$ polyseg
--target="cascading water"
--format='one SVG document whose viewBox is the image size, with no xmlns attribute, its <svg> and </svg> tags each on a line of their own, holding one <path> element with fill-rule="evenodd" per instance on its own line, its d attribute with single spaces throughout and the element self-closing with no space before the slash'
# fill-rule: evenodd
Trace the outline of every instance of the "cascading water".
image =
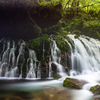
<svg viewBox="0 0 100 100">
<path fill-rule="evenodd" d="M 61 54 L 60 50 L 57 46 L 56 42 L 52 39 L 52 41 L 50 45 L 51 51 L 51 57 L 49 59 L 49 79 L 52 75 L 52 68 L 51 64 L 54 63 L 56 65 L 57 69 L 57 73 L 60 75 L 61 75 L 62 78 L 64 76 L 68 74 L 65 74 L 64 67 L 60 64 L 61 62 Z M 52 58 L 52 62 L 51 60 Z"/>
<path fill-rule="evenodd" d="M 100 64 L 99 54 L 100 50 L 100 41 L 99 41 L 95 39 L 83 36 L 81 36 L 78 38 L 74 38 L 74 35 L 68 35 L 70 39 L 71 38 L 73 40 L 74 44 L 74 49 L 71 55 L 71 59 L 72 67 L 71 71 L 76 71 L 76 74 L 85 74 L 89 72 L 95 72 L 100 70 L 99 66 Z M 74 72 L 73 74 L 75 74 Z"/>
<path fill-rule="evenodd" d="M 2 39 L 1 44 L 3 44 L 3 45 L 0 58 L 1 58 L 0 61 L 0 77 L 5 78 L 3 77 L 16 78 L 41 78 L 41 65 L 40 61 L 38 61 L 34 50 L 28 48 L 28 46 L 26 42 L 22 40 L 20 40 L 18 41 L 18 45 L 15 45 L 15 42 L 10 40 L 3 40 Z M 60 75 L 60 71 L 62 74 L 64 70 L 62 66 L 61 64 L 60 66 L 61 54 L 59 48 L 58 48 L 56 43 L 52 38 L 52 42 L 50 44 L 51 54 L 49 58 L 49 78 L 52 77 L 52 65 L 50 64 L 54 63 L 55 64 L 57 68 L 57 73 L 58 71 Z M 43 59 L 44 57 L 45 49 L 45 45 L 43 43 Z M 48 66 L 46 67 L 47 69 L 48 71 Z M 47 76 L 48 78 L 48 75 Z"/>
<path fill-rule="evenodd" d="M 68 51 L 65 52 L 65 56 L 58 47 L 56 41 L 55 43 L 55 39 L 51 38 L 50 47 L 49 58 L 48 62 L 44 63 L 46 64 L 44 68 L 46 68 L 47 74 L 46 72 L 46 77 L 52 78 L 53 74 L 53 67 L 56 66 L 56 73 L 63 77 L 61 78 L 56 82 L 60 82 L 62 85 L 63 80 L 67 77 L 80 79 L 85 80 L 88 82 L 88 83 L 84 85 L 82 90 L 76 91 L 76 89 L 74 93 L 75 97 L 74 100 L 89 100 L 89 98 L 91 98 L 93 94 L 88 91 L 90 87 L 95 85 L 100 84 L 98 81 L 100 81 L 100 66 L 99 68 L 100 62 L 100 41 L 97 40 L 89 37 L 83 36 L 81 36 L 77 38 L 75 38 L 75 35 L 68 35 L 69 39 L 70 40 L 68 40 L 64 38 L 62 39 L 66 41 L 69 46 L 70 54 L 68 55 Z M 7 80 L 8 76 L 10 78 L 28 78 L 26 79 L 33 78 L 41 78 L 42 76 L 42 66 L 43 68 L 41 61 L 38 60 L 36 55 L 35 51 L 29 48 L 27 43 L 25 41 L 21 40 L 17 43 L 19 44 L 17 46 L 14 41 L 8 40 L 2 40 L 4 39 L 0 40 L 0 78 L 6 78 Z M 68 56 L 67 59 L 63 61 L 67 62 L 69 56 L 70 62 L 70 66 L 65 64 L 65 66 L 62 63 L 62 57 L 63 55 L 63 57 Z M 46 47 L 44 43 L 43 46 L 43 56 L 42 54 L 43 60 L 45 57 Z M 65 68 L 66 66 L 69 70 L 69 77 L 65 71 Z M 80 96 L 81 94 L 83 96 Z M 56 83 L 55 81 L 54 83 Z M 80 95 L 79 94 L 80 92 Z"/>
<path fill-rule="evenodd" d="M 21 40 L 19 41 L 17 46 L 16 46 L 14 41 L 8 40 L 4 40 L 0 41 L 1 45 L 2 43 L 2 48 L 0 56 L 0 77 L 5 78 L 5 77 L 14 78 L 22 78 L 24 75 L 23 68 L 24 70 L 25 71 L 27 75 L 26 74 L 26 78 L 36 78 L 35 70 L 36 68 L 36 62 L 37 60 L 36 55 L 34 51 L 35 50 L 32 50 L 28 48 L 26 43 L 24 42 L 26 41 Z M 38 77 L 40 77 L 39 73 L 40 73 L 39 67 L 38 69 L 37 76 Z M 26 66 L 25 63 L 25 62 L 27 62 Z M 27 61 L 24 60 L 27 59 Z"/>
<path fill-rule="evenodd" d="M 31 78 L 41 78 L 41 62 L 37 60 L 36 54 L 34 50 L 28 48 L 28 44 L 25 41 L 21 40 L 18 43 L 18 45 L 15 45 L 15 42 L 10 40 L 1 40 L 0 43 L 2 43 L 2 50 L 0 54 L 0 77 L 11 77 L 24 78 L 22 77 Z M 67 41 L 69 40 L 65 39 L 64 39 L 67 43 L 69 45 L 70 53 L 71 64 L 71 68 L 69 68 L 69 70 L 70 76 L 81 75 L 83 75 L 99 71 L 100 69 L 99 67 L 100 63 L 99 55 L 100 47 L 99 45 L 100 43 L 98 40 L 83 36 L 77 37 L 79 38 L 74 38 L 75 35 L 68 35 L 69 39 L 73 42 L 71 43 Z M 49 59 L 49 70 L 47 64 L 46 67 L 49 72 L 47 76 L 48 77 L 49 75 L 49 78 L 52 77 L 52 72 L 53 68 L 52 64 L 54 64 L 55 65 L 57 69 L 57 73 L 61 75 L 62 77 L 65 76 L 69 76 L 65 73 L 65 69 L 61 64 L 61 54 L 62 56 L 60 49 L 58 48 L 56 43 L 54 39 L 52 37 L 51 40 L 50 45 L 51 53 Z M 45 50 L 45 46 L 43 43 L 43 57 L 44 59 Z M 73 43 L 73 47 L 72 45 Z M 67 67 L 69 67 L 68 65 Z M 25 75 L 24 73 L 25 71 Z"/>
<path fill-rule="evenodd" d="M 29 71 L 26 78 L 36 78 L 35 69 L 36 69 L 36 61 L 37 61 L 36 54 L 35 54 L 35 51 L 33 51 L 33 50 L 29 49 L 29 59 L 28 60 L 30 61 L 28 66 L 26 67 L 29 68 Z M 27 61 L 28 62 L 28 61 Z M 27 63 L 28 64 L 28 63 Z M 29 68 L 30 67 L 30 68 Z"/>
</svg>

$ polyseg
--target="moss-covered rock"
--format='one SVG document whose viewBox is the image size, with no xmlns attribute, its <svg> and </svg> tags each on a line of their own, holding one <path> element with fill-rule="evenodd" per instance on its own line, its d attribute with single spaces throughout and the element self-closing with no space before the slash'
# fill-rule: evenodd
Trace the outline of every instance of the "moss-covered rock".
<svg viewBox="0 0 100 100">
<path fill-rule="evenodd" d="M 71 88 L 81 89 L 81 87 L 77 84 L 71 80 L 69 79 L 71 78 L 66 78 L 63 83 L 63 86 Z"/>
<path fill-rule="evenodd" d="M 63 83 L 63 86 L 71 88 L 80 89 L 82 89 L 82 86 L 86 83 L 88 82 L 81 80 L 81 81 L 77 79 L 70 78 L 66 78 Z"/>
<path fill-rule="evenodd" d="M 57 74 L 54 74 L 53 77 L 54 79 L 58 79 L 61 78 L 61 75 Z"/>
<path fill-rule="evenodd" d="M 45 34 L 40 37 L 33 39 L 29 40 L 29 47 L 34 50 L 36 51 L 38 61 L 39 60 L 41 60 L 45 62 L 47 60 L 48 60 L 50 52 L 50 40 L 48 35 L 46 34 Z"/>
<path fill-rule="evenodd" d="M 77 34 L 73 37 L 75 38 L 78 38 L 79 36 Z"/>
<path fill-rule="evenodd" d="M 91 87 L 90 90 L 94 95 L 100 95 L 100 85 L 98 85 Z"/>
</svg>

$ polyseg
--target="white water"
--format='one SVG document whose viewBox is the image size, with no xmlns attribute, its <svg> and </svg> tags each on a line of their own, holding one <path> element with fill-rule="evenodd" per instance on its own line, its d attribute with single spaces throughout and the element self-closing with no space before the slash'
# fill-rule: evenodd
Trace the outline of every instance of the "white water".
<svg viewBox="0 0 100 100">
<path fill-rule="evenodd" d="M 22 78 L 22 74 L 23 74 L 22 70 L 25 62 L 25 59 L 28 59 L 27 60 L 26 68 L 27 72 L 26 78 L 36 78 L 36 74 L 35 72 L 37 59 L 36 56 L 35 51 L 28 48 L 26 42 L 22 40 L 19 40 L 18 44 L 16 47 L 15 44 L 14 40 L 13 42 L 12 41 L 8 40 L 4 40 L 4 42 L 2 39 L 3 48 L 2 52 L 0 54 L 0 78 Z M 41 75 L 40 67 L 39 69 L 40 65 L 39 67 L 40 64 L 38 64 L 37 78 L 40 78 L 41 77 L 40 73 Z M 28 52 L 27 51 L 28 55 L 27 53 L 28 57 L 26 58 L 25 57 L 25 48 L 27 48 Z M 16 50 L 17 52 L 18 53 L 16 57 Z M 12 42 L 12 44 L 11 46 L 11 41 Z M 19 67 L 20 64 L 20 69 Z M 17 50 L 18 49 L 18 52 Z M 17 47 L 18 46 L 18 48 Z"/>
<path fill-rule="evenodd" d="M 74 48 L 75 49 L 71 50 L 71 62 L 72 64 L 70 72 L 70 76 L 67 77 L 75 78 L 81 80 L 86 80 L 88 83 L 83 86 L 83 90 L 74 92 L 75 96 L 74 100 L 90 100 L 93 95 L 92 93 L 87 90 L 91 89 L 89 88 L 98 84 L 100 85 L 99 80 L 100 82 L 100 41 L 99 41 L 95 39 L 84 36 L 80 36 L 79 38 L 74 38 L 74 35 L 68 35 L 70 39 L 74 41 Z M 70 44 L 70 48 L 72 49 L 72 47 Z"/>
<path fill-rule="evenodd" d="M 69 42 L 65 39 L 69 45 L 71 52 L 71 68 L 69 72 L 70 74 L 70 76 L 69 76 L 66 74 L 64 69 L 62 65 L 60 64 L 61 60 L 61 53 L 58 47 L 57 46 L 56 42 L 53 39 L 52 42 L 50 45 L 51 47 L 51 55 L 49 59 L 49 78 L 52 77 L 52 68 L 51 64 L 54 63 L 57 67 L 57 72 L 63 77 L 58 81 L 62 83 L 65 78 L 68 77 L 80 79 L 85 80 L 89 83 L 84 85 L 82 90 L 73 92 L 75 96 L 74 100 L 87 100 L 91 99 L 92 93 L 88 91 L 90 87 L 95 85 L 98 84 L 99 84 L 100 78 L 100 45 L 100 41 L 99 41 L 95 39 L 83 36 L 81 36 L 77 39 L 74 38 L 74 35 L 68 35 L 68 36 L 74 43 L 74 49 Z M 26 44 L 23 40 L 20 44 L 19 53 L 16 59 L 15 56 L 15 52 L 16 48 L 14 44 L 13 45 L 11 48 L 10 43 L 10 42 L 7 43 L 7 47 L 6 48 L 4 43 L 3 51 L 2 49 L 3 54 L 0 61 L 0 77 L 2 77 L 2 74 L 3 70 L 6 70 L 3 76 L 4 78 L 8 77 L 13 78 L 17 76 L 16 73 L 17 73 L 19 60 L 21 55 L 23 55 L 23 60 L 24 58 L 24 48 Z M 29 53 L 29 56 L 27 60 L 27 78 L 36 78 L 36 72 L 35 74 L 36 66 L 37 68 L 36 62 L 38 62 L 36 55 L 34 50 L 28 49 Z M 40 63 L 38 65 L 37 78 L 41 78 L 41 74 L 40 65 L 41 67 Z M 44 56 L 44 48 L 45 46 L 43 44 L 43 58 Z M 8 69 L 9 63 L 11 63 L 10 70 Z M 22 72 L 21 72 L 19 77 L 22 78 Z M 22 69 L 22 66 L 21 67 Z"/>
<path fill-rule="evenodd" d="M 61 60 L 61 54 L 60 50 L 57 46 L 56 42 L 52 39 L 52 41 L 50 45 L 51 51 L 51 55 L 49 59 L 49 78 L 51 78 L 52 74 L 52 66 L 51 65 L 52 63 L 56 65 L 57 69 L 57 73 L 62 77 L 67 75 L 64 70 L 63 66 L 60 64 Z M 52 59 L 52 60 L 51 61 L 51 59 Z"/>
</svg>

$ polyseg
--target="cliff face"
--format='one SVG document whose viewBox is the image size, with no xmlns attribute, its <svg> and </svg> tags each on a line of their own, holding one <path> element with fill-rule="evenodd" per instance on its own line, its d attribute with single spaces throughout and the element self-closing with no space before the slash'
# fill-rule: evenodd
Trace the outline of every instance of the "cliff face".
<svg viewBox="0 0 100 100">
<path fill-rule="evenodd" d="M 0 38 L 5 37 L 9 37 L 15 39 L 21 39 L 19 38 L 26 40 L 33 38 L 35 38 L 41 35 L 42 33 L 42 29 L 46 27 L 52 26 L 52 25 L 57 23 L 60 18 L 61 20 L 61 13 L 62 5 L 60 3 L 55 6 L 53 5 L 49 6 L 45 6 L 41 5 L 36 1 L 38 0 L 0 0 Z"/>
</svg>

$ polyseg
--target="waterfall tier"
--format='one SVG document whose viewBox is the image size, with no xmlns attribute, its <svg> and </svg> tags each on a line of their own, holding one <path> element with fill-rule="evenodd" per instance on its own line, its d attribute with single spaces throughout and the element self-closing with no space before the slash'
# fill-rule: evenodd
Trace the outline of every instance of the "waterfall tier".
<svg viewBox="0 0 100 100">
<path fill-rule="evenodd" d="M 96 72 L 100 70 L 100 66 L 99 68 L 100 62 L 99 56 L 100 48 L 100 41 L 97 40 L 89 37 L 83 36 L 81 36 L 77 38 L 75 38 L 75 35 L 67 35 L 68 39 L 62 37 L 64 42 L 63 45 L 63 49 L 61 49 L 61 44 L 59 47 L 59 43 L 61 43 L 61 41 L 56 41 L 56 39 L 50 37 L 50 45 L 49 50 L 48 59 L 44 60 L 47 55 L 45 57 L 45 52 L 47 52 L 45 44 L 43 44 L 43 48 L 42 61 L 38 60 L 37 55 L 37 54 L 34 50 L 29 48 L 29 44 L 22 40 L 19 40 L 17 44 L 12 40 L 6 39 L 1 39 L 0 42 L 0 77 L 3 78 L 44 78 L 52 78 L 55 73 L 59 74 L 62 77 L 67 75 L 73 76 L 81 74 L 87 74 L 92 72 Z M 67 46 L 67 50 L 66 48 Z"/>
</svg>

